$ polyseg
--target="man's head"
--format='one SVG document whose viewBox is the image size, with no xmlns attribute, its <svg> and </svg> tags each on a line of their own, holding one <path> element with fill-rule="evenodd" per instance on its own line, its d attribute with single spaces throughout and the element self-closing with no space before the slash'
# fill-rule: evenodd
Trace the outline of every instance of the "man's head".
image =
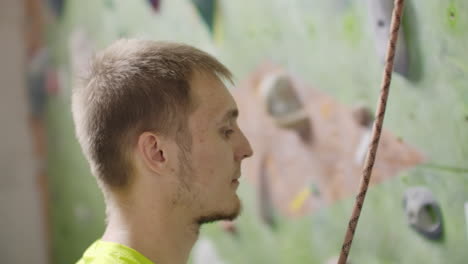
<svg viewBox="0 0 468 264">
<path fill-rule="evenodd" d="M 166 203 L 168 207 L 181 208 L 195 221 L 201 223 L 214 220 L 234 218 L 239 213 L 240 203 L 236 194 L 237 179 L 240 175 L 240 166 L 243 159 L 252 155 L 250 145 L 236 124 L 237 110 L 235 102 L 221 80 L 231 80 L 231 73 L 214 58 L 206 53 L 189 46 L 181 44 L 138 40 L 120 40 L 103 51 L 94 59 L 86 85 L 76 88 L 73 93 L 72 108 L 77 137 L 96 177 L 108 200 L 119 196 L 119 200 L 128 197 L 141 201 Z"/>
</svg>

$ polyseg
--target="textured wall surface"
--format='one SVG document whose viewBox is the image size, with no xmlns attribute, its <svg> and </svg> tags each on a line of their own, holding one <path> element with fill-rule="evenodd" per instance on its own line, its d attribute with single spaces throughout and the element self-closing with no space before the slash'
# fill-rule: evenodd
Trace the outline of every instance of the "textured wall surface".
<svg viewBox="0 0 468 264">
<path fill-rule="evenodd" d="M 268 60 L 280 65 L 341 104 L 351 106 L 359 103 L 375 109 L 383 66 L 377 54 L 373 29 L 373 21 L 366 0 L 296 0 L 218 1 L 216 19 L 212 35 L 190 1 L 176 0 L 162 1 L 160 12 L 153 11 L 145 1 L 105 0 L 68 0 L 64 7 L 64 14 L 51 24 L 49 34 L 54 63 L 60 73 L 61 90 L 51 97 L 48 105 L 49 149 L 49 171 L 52 194 L 54 263 L 70 263 L 77 259 L 85 248 L 102 233 L 104 224 L 104 208 L 101 195 L 74 138 L 70 110 L 70 90 L 77 77 L 71 74 L 79 63 L 73 54 L 80 50 L 84 53 L 104 47 L 121 36 L 183 41 L 212 53 L 234 71 L 238 81 L 243 80 L 263 62 Z M 466 263 L 468 246 L 463 206 L 468 200 L 468 55 L 466 49 L 468 45 L 468 2 L 461 0 L 407 0 L 404 23 L 405 34 L 409 57 L 409 71 L 407 76 L 394 75 L 384 127 L 423 153 L 427 159 L 424 163 L 404 172 L 370 189 L 350 256 L 353 263 Z M 350 197 L 304 217 L 292 220 L 278 216 L 278 226 L 272 230 L 259 221 L 255 188 L 246 181 L 239 191 L 246 207 L 237 224 L 239 232 L 237 237 L 228 236 L 215 225 L 205 227 L 203 234 L 213 240 L 220 255 L 226 263 L 321 263 L 338 254 L 353 202 Z M 444 226 L 443 239 L 434 241 L 428 240 L 410 228 L 405 218 L 402 202 L 404 191 L 413 186 L 425 186 L 431 190 L 441 206 Z"/>
</svg>

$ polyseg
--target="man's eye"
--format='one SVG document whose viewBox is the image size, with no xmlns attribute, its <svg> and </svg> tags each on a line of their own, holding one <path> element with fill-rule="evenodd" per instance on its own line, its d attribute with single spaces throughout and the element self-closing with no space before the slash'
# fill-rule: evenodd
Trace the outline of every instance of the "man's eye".
<svg viewBox="0 0 468 264">
<path fill-rule="evenodd" d="M 234 130 L 232 129 L 226 129 L 224 130 L 223 131 L 223 136 L 228 139 L 234 132 Z"/>
</svg>

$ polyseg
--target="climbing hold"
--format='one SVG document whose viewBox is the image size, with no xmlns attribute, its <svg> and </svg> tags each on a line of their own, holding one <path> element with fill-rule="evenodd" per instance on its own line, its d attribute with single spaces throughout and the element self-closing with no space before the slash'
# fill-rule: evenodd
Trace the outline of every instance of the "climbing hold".
<svg viewBox="0 0 468 264">
<path fill-rule="evenodd" d="M 216 0 L 192 0 L 193 3 L 196 7 L 199 12 L 200 15 L 208 27 L 211 32 L 213 32 L 215 23 L 216 4 Z"/>
<path fill-rule="evenodd" d="M 262 158 L 261 166 L 259 176 L 258 192 L 259 210 L 260 216 L 264 223 L 271 227 L 275 227 L 276 224 L 272 193 L 271 187 L 271 183 L 268 176 L 268 171 L 267 164 L 269 159 L 268 155 Z"/>
<path fill-rule="evenodd" d="M 362 135 L 356 150 L 355 155 L 355 163 L 358 165 L 362 165 L 365 159 L 369 145 L 370 145 L 372 137 L 372 125 L 374 121 L 374 117 L 370 109 L 363 105 L 359 105 L 354 108 L 352 113 L 355 120 L 359 125 L 365 128 L 365 130 Z"/>
<path fill-rule="evenodd" d="M 374 30 L 376 50 L 381 61 L 385 62 L 386 53 L 390 32 L 392 11 L 394 7 L 394 0 L 368 0 L 371 19 Z M 405 41 L 403 30 L 400 30 L 398 37 L 399 39 L 396 49 L 394 65 L 394 71 L 406 77 L 408 73 L 408 64 L 409 66 L 408 52 Z"/>
<path fill-rule="evenodd" d="M 304 141 L 307 142 L 311 139 L 311 133 L 312 135 L 310 120 L 307 116 L 307 113 L 295 90 L 292 82 L 287 74 L 281 73 L 276 73 L 265 76 L 260 85 L 260 93 L 265 105 L 267 113 L 273 118 L 278 126 L 283 128 L 295 130 Z"/>
<path fill-rule="evenodd" d="M 367 128 L 363 133 L 361 137 L 357 146 L 355 154 L 354 159 L 356 165 L 362 165 L 365 160 L 370 143 L 371 145 L 372 136 L 372 132 L 371 128 Z"/>
<path fill-rule="evenodd" d="M 296 195 L 292 201 L 290 203 L 289 207 L 292 212 L 297 213 L 303 206 L 307 200 L 312 194 L 310 189 L 308 188 L 304 188 L 298 193 Z"/>
<path fill-rule="evenodd" d="M 162 1 L 158 0 L 148 0 L 150 4 L 153 9 L 153 11 L 158 12 L 160 9 L 160 2 Z"/>
<path fill-rule="evenodd" d="M 361 104 L 353 108 L 352 114 L 354 118 L 359 125 L 368 128 L 372 126 L 374 119 L 374 118 L 373 114 L 369 108 Z"/>
<path fill-rule="evenodd" d="M 51 9 L 56 17 L 61 17 L 64 10 L 65 1 L 63 0 L 49 0 L 49 5 Z"/>
<path fill-rule="evenodd" d="M 438 203 L 430 190 L 424 187 L 414 187 L 407 190 L 404 195 L 404 207 L 407 220 L 411 227 L 423 235 L 430 239 L 437 239 L 441 238 L 443 229 L 442 224 L 442 215 L 440 207 Z"/>
<path fill-rule="evenodd" d="M 447 9 L 447 15 L 448 15 L 447 19 L 448 23 L 451 28 L 455 28 L 457 26 L 458 12 L 456 5 L 453 3 L 451 3 Z"/>
</svg>

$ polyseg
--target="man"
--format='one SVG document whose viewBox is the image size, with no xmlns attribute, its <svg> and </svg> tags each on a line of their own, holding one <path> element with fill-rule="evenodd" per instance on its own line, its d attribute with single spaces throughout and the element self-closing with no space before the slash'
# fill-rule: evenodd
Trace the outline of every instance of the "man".
<svg viewBox="0 0 468 264">
<path fill-rule="evenodd" d="M 228 69 L 207 53 L 183 44 L 138 40 L 120 40 L 103 51 L 94 59 L 89 77 L 84 85 L 74 90 L 72 100 L 72 109 L 77 138 L 104 195 L 107 209 L 107 226 L 103 236 L 86 250 L 79 264 L 106 264 L 111 263 L 134 264 L 186 264 L 192 246 L 196 242 L 201 224 L 219 220 L 232 220 L 238 216 L 241 206 L 236 192 L 239 182 L 241 162 L 253 154 L 249 143 L 236 123 L 238 112 L 235 101 L 223 83 L 223 79 L 231 80 L 231 74 Z"/>
</svg>

